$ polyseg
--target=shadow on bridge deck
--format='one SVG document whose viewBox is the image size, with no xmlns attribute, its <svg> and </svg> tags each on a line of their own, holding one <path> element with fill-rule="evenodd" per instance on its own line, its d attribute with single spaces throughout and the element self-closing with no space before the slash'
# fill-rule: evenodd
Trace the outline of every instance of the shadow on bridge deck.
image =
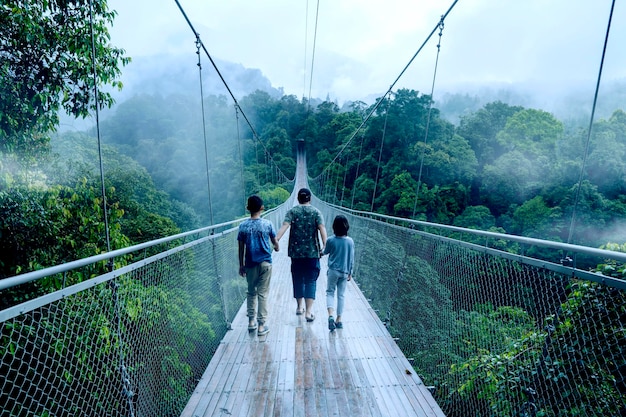
<svg viewBox="0 0 626 417">
<path fill-rule="evenodd" d="M 287 255 L 286 238 L 282 238 L 281 252 L 274 254 L 268 325 L 271 333 L 261 337 L 248 333 L 245 301 L 235 318 L 231 330 L 226 334 L 183 412 L 183 417 L 221 416 L 225 415 L 242 416 L 440 416 L 444 415 L 429 392 L 393 340 L 354 282 L 350 281 L 346 291 L 346 305 L 344 313 L 344 328 L 331 333 L 328 329 L 325 297 L 327 256 L 322 259 L 322 272 L 318 281 L 314 312 L 316 319 L 311 323 L 295 314 L 296 304 L 292 296 L 290 261 Z"/>
</svg>

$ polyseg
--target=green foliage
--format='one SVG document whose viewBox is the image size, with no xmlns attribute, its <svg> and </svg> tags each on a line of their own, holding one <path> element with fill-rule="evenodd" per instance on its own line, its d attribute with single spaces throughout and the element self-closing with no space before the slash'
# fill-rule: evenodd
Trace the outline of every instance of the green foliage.
<svg viewBox="0 0 626 417">
<path fill-rule="evenodd" d="M 531 237 L 544 238 L 551 236 L 556 230 L 558 237 L 559 223 L 561 219 L 561 214 L 559 208 L 549 208 L 541 196 L 538 196 L 526 201 L 519 207 L 515 209 L 513 219 L 515 226 L 513 233 Z"/>
<path fill-rule="evenodd" d="M 130 279 L 120 280 L 119 295 L 124 304 L 122 310 L 124 314 L 123 318 L 124 332 L 127 337 L 127 353 L 130 363 L 136 364 L 130 373 L 149 383 L 144 384 L 142 395 L 154 399 L 154 404 L 168 404 L 176 410 L 183 409 L 188 399 L 188 394 L 195 384 L 203 369 L 195 369 L 191 358 L 200 356 L 197 351 L 206 353 L 207 346 L 216 346 L 215 331 L 208 317 L 196 307 L 191 293 L 182 285 L 177 288 L 167 288 L 172 283 L 170 279 L 160 285 L 146 284 Z M 186 281 L 183 270 L 183 276 L 177 276 L 176 281 Z M 154 344 L 155 338 L 167 342 L 162 344 Z M 175 271 L 177 275 L 182 271 Z"/>
<path fill-rule="evenodd" d="M 544 335 L 536 332 L 526 332 L 523 326 L 517 329 L 511 329 L 507 326 L 498 326 L 497 320 L 489 323 L 489 334 L 497 334 L 497 328 L 506 329 L 509 336 L 516 330 L 521 332 L 513 338 L 505 338 L 505 344 L 491 350 L 484 350 L 479 354 L 460 364 L 451 367 L 447 382 L 442 385 L 442 389 L 448 392 L 446 407 L 455 410 L 472 409 L 475 416 L 510 416 L 520 414 L 528 398 L 524 394 L 525 390 L 534 383 L 532 365 L 539 360 Z M 524 368 L 530 364 L 530 369 Z M 485 321 L 490 319 L 484 316 Z"/>
<path fill-rule="evenodd" d="M 375 185 L 375 181 L 365 175 L 362 175 L 355 181 L 354 188 L 352 191 L 354 200 L 356 203 L 353 208 L 359 210 L 370 211 L 371 207 L 371 196 L 373 192 Z"/>
<path fill-rule="evenodd" d="M 165 97 L 157 96 L 136 96 L 121 105 L 112 117 L 103 123 L 102 132 L 106 143 L 114 143 L 119 152 L 131 157 L 144 168 L 154 183 L 155 188 L 165 191 L 169 198 L 193 211 L 189 220 L 176 216 L 176 212 L 156 212 L 175 221 L 182 230 L 189 230 L 206 224 L 226 221 L 244 213 L 246 196 L 270 184 L 275 184 L 284 180 L 280 173 L 293 178 L 295 170 L 295 160 L 286 128 L 262 119 L 268 113 L 268 118 L 275 115 L 269 112 L 278 107 L 269 96 L 259 93 L 244 101 L 255 100 L 269 108 L 248 116 L 260 122 L 264 132 L 260 140 L 251 140 L 245 128 L 238 135 L 232 109 L 223 96 L 210 96 L 205 98 L 206 136 L 202 132 L 203 123 L 201 113 L 197 111 L 195 97 L 175 95 Z"/>
<path fill-rule="evenodd" d="M 462 213 L 454 218 L 454 225 L 458 227 L 483 230 L 488 231 L 495 227 L 495 218 L 491 213 L 488 207 L 484 206 L 471 206 L 464 209 Z"/>
<path fill-rule="evenodd" d="M 31 189 L 23 187 L 16 187 L 0 192 L 0 277 L 2 278 L 49 267 L 99 254 L 107 251 L 105 224 L 104 225 L 102 201 L 98 189 L 90 185 L 83 179 L 73 187 L 57 186 L 44 189 Z M 109 271 L 103 261 L 83 271 L 75 271 L 62 279 L 54 277 L 23 285 L 7 291 L 3 296 L 0 307 L 6 307 L 13 304 L 34 298 L 51 290 L 76 283 Z M 123 212 L 117 203 L 108 204 L 109 226 L 109 242 L 113 250 L 128 246 L 130 242 L 122 232 L 120 222 Z M 124 258 L 118 258 L 115 263 L 119 266 L 126 262 Z M 108 190 L 111 196 L 114 190 Z"/>
<path fill-rule="evenodd" d="M 384 213 L 407 218 L 411 217 L 413 211 L 416 195 L 416 191 L 417 185 L 408 172 L 405 171 L 400 174 L 395 176 L 391 182 L 391 185 L 383 190 L 377 202 L 384 208 Z"/>
<path fill-rule="evenodd" d="M 511 106 L 502 102 L 499 101 L 487 104 L 476 112 L 462 117 L 461 118 L 457 133 L 468 141 L 475 153 L 480 167 L 485 165 L 494 161 L 503 151 L 500 143 L 496 139 L 497 134 L 504 128 L 509 118 L 514 114 L 523 109 L 521 106 Z"/>
<path fill-rule="evenodd" d="M 521 204 L 532 195 L 537 192 L 538 186 L 538 182 L 541 177 L 535 168 L 534 162 L 529 159 L 520 151 L 512 151 L 503 155 L 494 161 L 493 165 L 488 165 L 484 167 L 481 190 L 481 193 L 485 195 L 484 199 L 488 204 L 498 215 L 504 213 L 508 209 L 511 204 Z"/>
<path fill-rule="evenodd" d="M 97 86 L 111 85 L 115 87 L 122 87 L 117 78 L 121 73 L 119 66 L 129 62 L 123 50 L 110 46 L 108 28 L 115 16 L 115 12 L 108 10 L 106 0 L 93 1 L 79 0 L 70 1 L 55 0 L 51 1 L 4 1 L 0 9 L 0 52 L 3 57 L 0 71 L 0 152 L 38 155 L 48 142 L 47 132 L 54 129 L 59 122 L 57 112 L 61 109 L 72 115 L 86 117 L 94 107 L 94 88 L 90 15 L 90 4 L 93 5 L 93 31 L 95 50 Z M 111 94 L 103 91 L 98 94 L 101 108 L 112 106 L 113 101 Z"/>
<path fill-rule="evenodd" d="M 426 144 L 420 142 L 416 143 L 414 152 L 423 158 L 424 176 L 423 180 L 430 185 L 441 184 L 452 184 L 456 182 L 466 184 L 471 183 L 476 174 L 477 162 L 474 152 L 466 139 L 458 135 L 451 134 L 445 137 L 432 139 Z"/>
<path fill-rule="evenodd" d="M 561 405 L 555 404 L 552 398 L 555 392 L 562 392 L 563 399 L 572 411 L 572 415 L 619 415 L 623 410 L 623 396 L 626 389 L 624 382 L 624 370 L 626 366 L 624 360 L 626 337 L 621 329 L 621 323 L 626 314 L 623 292 L 605 285 L 582 281 L 573 281 L 567 301 L 562 305 L 561 315 L 546 318 L 550 332 L 541 366 L 537 386 L 541 387 L 537 394 L 538 402 L 545 411 L 545 415 L 561 415 Z"/>
<path fill-rule="evenodd" d="M 626 279 L 626 264 L 613 260 L 609 260 L 596 266 L 595 271 L 607 276 L 614 277 L 622 279 Z M 602 249 L 618 252 L 626 252 L 626 243 L 621 244 L 610 242 L 600 247 Z"/>
<path fill-rule="evenodd" d="M 290 196 L 290 192 L 281 187 L 272 187 L 274 188 L 259 191 L 258 195 L 262 198 L 266 210 L 273 208 L 278 206 L 287 200 Z"/>
<path fill-rule="evenodd" d="M 110 203 L 116 202 L 124 210 L 125 214 L 121 221 L 122 232 L 134 243 L 138 243 L 175 234 L 182 229 L 191 229 L 199 227 L 197 216 L 189 206 L 173 199 L 167 193 L 158 190 L 147 170 L 132 159 L 122 154 L 110 146 L 103 146 L 103 163 L 106 187 L 115 189 L 115 193 L 106 197 Z M 79 178 L 89 178 L 92 183 L 99 183 L 99 158 L 95 144 L 95 138 L 80 133 L 67 133 L 53 137 L 52 146 L 53 155 L 51 166 L 45 169 L 50 172 L 48 181 L 69 186 Z M 142 226 L 139 218 L 146 220 L 146 224 Z"/>
<path fill-rule="evenodd" d="M 32 189 L 16 187 L 0 193 L 0 204 L 1 264 L 3 277 L 34 270 L 99 254 L 107 250 L 104 231 L 102 200 L 95 188 L 83 180 L 72 187 L 58 186 L 45 189 Z M 123 213 L 117 204 L 113 204 L 108 207 L 112 250 L 129 245 L 127 238 L 121 234 L 119 220 Z"/>
<path fill-rule="evenodd" d="M 124 414 L 125 405 L 120 398 L 107 398 L 103 401 L 94 402 L 92 396 L 79 395 L 85 392 L 98 394 L 102 386 L 119 386 L 119 372 L 111 372 L 119 359 L 119 338 L 114 325 L 114 309 L 111 301 L 110 292 L 105 286 L 100 286 L 91 291 L 87 291 L 68 297 L 51 308 L 56 314 L 43 309 L 36 314 L 25 314 L 16 322 L 9 321 L 0 326 L 0 358 L 20 357 L 20 359 L 2 363 L 12 367 L 27 363 L 40 372 L 42 366 L 46 365 L 45 377 L 60 382 L 46 386 L 46 394 L 49 399 L 63 398 L 67 401 L 47 401 L 31 405 L 30 409 L 45 410 L 42 415 L 64 415 L 72 406 L 86 416 Z M 18 384 L 28 384 L 31 388 L 38 385 L 27 379 L 19 378 L 15 380 Z M 23 404 L 27 410 L 30 399 L 25 399 Z M 49 363 L 42 362 L 42 358 L 51 358 Z M 16 368 L 6 371 L 18 373 Z"/>
<path fill-rule="evenodd" d="M 424 260 L 415 256 L 409 256 L 398 277 L 398 293 L 394 300 L 393 315 L 387 327 L 392 335 L 399 337 L 398 343 L 406 356 L 415 358 L 414 369 L 429 383 L 439 383 L 439 364 L 453 362 L 452 353 L 447 347 L 447 342 L 450 335 L 454 330 L 455 323 L 444 318 L 454 316 L 449 290 L 442 285 L 436 271 Z"/>
<path fill-rule="evenodd" d="M 370 303 L 378 310 L 383 319 L 391 314 L 393 301 L 398 294 L 400 278 L 405 260 L 405 252 L 401 244 L 392 241 L 378 230 L 371 228 L 359 231 L 359 227 L 368 227 L 354 222 L 351 227 L 355 236 L 361 236 L 363 240 L 355 242 L 355 248 L 360 248 L 355 261 L 359 266 L 359 284 L 363 292 L 371 299 Z M 380 279 L 379 272 L 381 261 L 383 261 L 389 273 L 385 279 Z"/>
<path fill-rule="evenodd" d="M 466 359 L 453 365 L 444 383 L 439 386 L 439 394 L 446 398 L 446 408 L 454 410 L 472 409 L 480 416 L 515 415 L 533 407 L 536 416 L 605 415 L 618 415 L 623 411 L 624 375 L 626 364 L 624 360 L 626 337 L 620 329 L 622 317 L 626 317 L 626 309 L 622 292 L 604 285 L 581 281 L 574 281 L 558 315 L 550 314 L 544 316 L 543 331 L 537 331 L 538 326 L 534 319 L 520 308 L 502 307 L 495 309 L 489 305 L 478 306 L 473 312 L 461 312 L 458 330 L 469 343 L 451 349 L 462 353 Z"/>
<path fill-rule="evenodd" d="M 626 152 L 626 127 L 624 122 L 626 115 L 623 110 L 616 110 L 608 121 L 602 120 L 598 121 L 593 127 L 593 137 L 591 149 L 587 161 L 587 172 L 591 181 L 598 186 L 599 191 L 610 198 L 615 198 L 626 191 L 626 164 L 625 160 Z"/>
<path fill-rule="evenodd" d="M 555 119 L 553 115 L 541 110 L 529 109 L 525 109 L 517 112 L 508 118 L 504 127 L 496 136 L 497 141 L 507 150 L 517 150 L 527 155 L 536 157 L 547 154 L 553 154 L 555 144 L 563 133 L 564 128 L 562 123 Z"/>
<path fill-rule="evenodd" d="M 21 372 L 17 369 L 26 362 L 36 366 L 46 365 L 44 371 L 37 367 L 46 377 L 61 382 L 47 385 L 47 398 L 66 398 L 63 402 L 50 401 L 34 405 L 31 409 L 45 407 L 53 415 L 67 414 L 71 407 L 76 407 L 83 416 L 126 415 L 127 405 L 123 397 L 114 395 L 95 401 L 93 396 L 107 393 L 101 388 L 109 386 L 121 387 L 120 371 L 125 371 L 135 387 L 141 388 L 137 395 L 150 399 L 141 407 L 151 415 L 155 415 L 166 406 L 174 410 L 182 410 L 205 367 L 193 359 L 208 357 L 221 336 L 217 335 L 208 315 L 196 306 L 208 303 L 198 303 L 181 283 L 189 281 L 189 272 L 175 269 L 176 279 L 161 283 L 143 283 L 134 278 L 121 277 L 114 283 L 99 285 L 71 296 L 35 314 L 27 314 L 15 322 L 10 321 L 0 326 L 0 358 L 20 357 L 20 360 L 6 361 L 2 364 L 12 368 L 9 372 Z M 43 363 L 41 358 L 49 358 L 50 362 Z"/>
</svg>

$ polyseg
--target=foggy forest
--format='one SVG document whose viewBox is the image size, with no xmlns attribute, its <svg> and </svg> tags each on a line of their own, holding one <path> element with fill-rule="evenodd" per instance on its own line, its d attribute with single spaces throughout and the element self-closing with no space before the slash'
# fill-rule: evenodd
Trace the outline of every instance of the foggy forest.
<svg viewBox="0 0 626 417">
<path fill-rule="evenodd" d="M 626 79 L 604 84 L 595 117 L 591 119 L 592 85 L 575 85 L 561 98 L 520 85 L 482 85 L 471 90 L 426 92 L 404 87 L 363 100 L 336 102 L 327 97 L 301 97 L 286 93 L 258 69 L 218 59 L 216 69 L 198 54 L 132 58 L 108 40 L 116 14 L 102 1 L 35 2 L 24 8 L 20 2 L 4 2 L 0 10 L 0 280 L 247 216 L 245 199 L 255 193 L 262 198 L 268 211 L 283 204 L 292 195 L 298 144 L 304 142 L 310 188 L 320 200 L 347 209 L 446 225 L 626 252 Z M 387 297 L 386 303 L 402 306 L 403 320 L 388 325 L 391 332 L 418 333 L 425 344 L 468 329 L 479 337 L 475 347 L 455 339 L 448 350 L 423 355 L 430 347 L 405 346 L 415 357 L 424 356 L 420 375 L 437 389 L 438 399 L 452 408 L 497 386 L 481 368 L 484 357 L 495 363 L 508 353 L 514 366 L 498 372 L 533 372 L 550 336 L 564 345 L 563 363 L 554 365 L 556 387 L 580 364 L 567 345 L 585 331 L 556 321 L 550 311 L 534 316 L 524 309 L 532 291 L 522 268 L 509 272 L 523 298 L 519 305 L 509 304 L 483 290 L 484 303 L 454 309 L 451 291 L 428 263 L 411 254 L 402 259 L 398 245 L 379 233 L 383 248 L 363 248 L 371 261 L 384 252 L 423 279 L 424 293 L 420 293 L 413 276 L 403 276 L 403 298 Z M 186 384 L 202 373 L 185 362 L 194 350 L 209 358 L 206 332 L 219 343 L 218 326 L 226 327 L 218 289 L 208 295 L 193 286 L 190 292 L 132 281 L 123 291 L 140 295 L 154 291 L 166 310 L 162 315 L 178 319 L 169 330 L 177 346 L 158 358 L 172 362 Z M 600 335 L 614 332 L 625 311 L 618 294 L 587 283 L 563 284 L 557 281 L 538 284 L 562 288 L 546 297 L 571 320 L 584 320 L 589 311 L 599 319 L 591 325 Z M 624 390 L 623 325 L 613 348 L 623 361 L 602 374 L 603 381 L 589 396 L 595 411 L 616 410 Z M 108 322 L 78 308 L 60 323 L 111 344 L 97 353 L 114 357 Z M 0 311 L 66 286 L 46 279 L 0 293 Z M 157 314 L 143 312 L 131 302 L 119 308 L 127 326 L 154 328 Z M 121 256 L 115 265 L 100 264 L 70 277 L 70 284 L 102 274 L 130 261 Z M 175 400 L 184 404 L 186 391 L 165 379 L 157 395 L 170 401 L 170 391 L 179 391 Z M 441 310 L 455 318 L 443 329 L 422 318 Z M 478 273 L 460 284 L 478 287 L 481 279 L 499 279 L 498 271 L 489 271 L 488 277 Z M 74 380 L 66 375 L 61 390 L 75 391 L 70 385 L 94 380 L 90 374 Z M 208 299 L 215 318 L 192 305 L 199 299 Z M 442 372 L 434 354 L 444 355 L 453 364 Z M 219 277 L 202 270 L 201 278 L 219 288 Z M 610 264 L 613 277 L 624 279 L 624 265 Z M 538 331 L 544 319 L 554 320 L 553 333 Z M 2 356 L 11 357 L 17 344 L 2 343 Z M 98 294 L 77 301 L 100 308 Z M 454 371 L 464 379 L 457 386 L 444 380 Z M 3 324 L 2 341 L 13 337 L 13 328 Z M 106 304 L 117 289 L 101 287 Z M 371 287 L 383 294 L 390 285 L 376 281 Z M 79 345 L 77 357 L 77 363 L 92 352 Z M 539 359 L 522 357 L 529 343 Z M 506 389 L 498 385 L 494 402 L 506 397 Z M 495 342 L 481 331 L 490 325 L 496 335 Z M 595 375 L 574 383 L 586 389 Z M 506 403 L 485 406 L 485 416 Z M 541 257 L 541 250 L 534 248 L 524 255 Z M 228 90 L 216 72 L 218 67 L 228 82 Z M 85 329 L 73 320 L 87 317 Z M 370 264 L 363 269 L 378 276 Z M 415 303 L 429 308 L 416 312 Z"/>
<path fill-rule="evenodd" d="M 377 108 L 358 137 L 350 142 L 337 163 L 328 166 L 376 103 L 350 102 L 343 105 L 319 99 L 306 100 L 272 89 L 248 91 L 238 102 L 258 135 L 258 141 L 225 94 L 207 93 L 204 98 L 205 128 L 209 161 L 205 160 L 203 121 L 196 87 L 183 94 L 167 87 L 172 78 L 164 76 L 163 80 L 150 79 L 146 91 L 138 92 L 104 112 L 99 128 L 103 145 L 106 188 L 120 245 L 143 242 L 210 224 L 222 222 L 244 215 L 246 194 L 259 193 L 271 208 L 284 202 L 291 192 L 288 181 L 295 176 L 295 145 L 298 139 L 305 139 L 310 177 L 315 179 L 326 169 L 328 182 L 339 184 L 327 201 L 349 208 L 452 225 L 566 242 L 581 168 L 585 162 L 574 243 L 594 247 L 623 242 L 626 207 L 626 112 L 617 106 L 594 121 L 589 147 L 586 151 L 587 127 L 579 112 L 559 117 L 539 108 L 523 106 L 498 99 L 482 104 L 480 97 L 467 94 L 447 95 L 440 104 L 419 91 L 403 89 L 394 92 Z M 29 136 L 3 128 L 0 206 L 3 232 L 0 240 L 3 277 L 84 257 L 94 253 L 103 242 L 92 242 L 96 230 L 76 234 L 78 218 L 97 229 L 99 221 L 92 199 L 98 199 L 99 178 L 96 129 L 44 131 L 35 125 Z M 242 68 L 239 77 L 258 81 L 260 74 Z M 613 90 L 616 103 L 623 95 L 624 87 Z M 88 195 L 88 200 L 71 198 L 77 195 Z M 419 178 L 419 201 L 415 202 Z M 373 196 L 378 171 L 378 185 Z"/>
</svg>

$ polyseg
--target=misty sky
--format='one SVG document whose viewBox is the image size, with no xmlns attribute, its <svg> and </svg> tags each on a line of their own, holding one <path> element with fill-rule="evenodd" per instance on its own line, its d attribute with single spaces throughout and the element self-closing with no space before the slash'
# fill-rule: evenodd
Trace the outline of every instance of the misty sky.
<svg viewBox="0 0 626 417">
<path fill-rule="evenodd" d="M 435 93 L 486 84 L 496 86 L 515 84 L 548 91 L 571 86 L 594 90 L 611 4 L 610 0 L 460 0 L 445 20 Z M 341 103 L 347 100 L 365 100 L 382 95 L 394 81 L 454 0 L 320 0 L 311 97 L 330 98 Z M 317 0 L 179 0 L 213 58 L 239 63 L 248 68 L 259 68 L 274 86 L 299 97 L 308 96 L 311 71 L 311 60 Z M 111 32 L 113 44 L 125 49 L 132 58 L 163 53 L 195 57 L 194 36 L 174 0 L 109 0 L 109 6 L 119 13 Z M 626 55 L 620 46 L 626 39 L 626 3 L 616 3 L 602 81 L 626 80 Z M 430 94 L 438 36 L 435 35 L 393 89 L 402 87 Z"/>
</svg>

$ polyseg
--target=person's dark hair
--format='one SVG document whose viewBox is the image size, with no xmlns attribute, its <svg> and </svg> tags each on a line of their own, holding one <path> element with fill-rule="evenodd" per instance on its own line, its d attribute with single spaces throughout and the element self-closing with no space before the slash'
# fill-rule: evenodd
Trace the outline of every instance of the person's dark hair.
<svg viewBox="0 0 626 417">
<path fill-rule="evenodd" d="M 310 202 L 311 198 L 311 192 L 309 189 L 305 188 L 301 188 L 298 192 L 297 198 L 299 203 L 302 204 L 308 202 Z"/>
<path fill-rule="evenodd" d="M 251 213 L 255 213 L 261 210 L 263 206 L 263 201 L 260 197 L 256 195 L 253 195 L 248 198 L 247 203 L 247 208 L 250 212 Z"/>
<path fill-rule="evenodd" d="M 343 215 L 337 215 L 334 219 L 332 227 L 334 232 L 335 236 L 347 236 L 349 228 L 349 223 L 347 218 Z"/>
</svg>

